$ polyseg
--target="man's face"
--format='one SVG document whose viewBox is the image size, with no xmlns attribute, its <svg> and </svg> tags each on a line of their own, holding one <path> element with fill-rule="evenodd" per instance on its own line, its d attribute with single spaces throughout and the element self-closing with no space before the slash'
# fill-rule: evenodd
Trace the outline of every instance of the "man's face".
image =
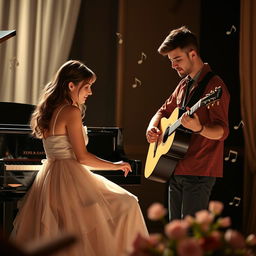
<svg viewBox="0 0 256 256">
<path fill-rule="evenodd" d="M 173 70 L 174 69 L 175 69 L 180 77 L 184 77 L 189 74 L 192 73 L 194 64 L 193 56 L 193 50 L 189 51 L 185 49 L 177 48 L 167 53 L 168 57 L 171 62 Z"/>
</svg>

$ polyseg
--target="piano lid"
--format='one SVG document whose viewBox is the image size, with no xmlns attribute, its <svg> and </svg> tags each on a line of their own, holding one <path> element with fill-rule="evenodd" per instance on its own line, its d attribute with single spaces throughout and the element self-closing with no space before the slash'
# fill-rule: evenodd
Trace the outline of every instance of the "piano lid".
<svg viewBox="0 0 256 256">
<path fill-rule="evenodd" d="M 0 102 L 0 108 L 1 112 L 0 117 L 0 124 L 6 124 L 4 125 L 11 124 L 29 125 L 31 116 L 32 113 L 35 108 L 35 106 L 30 104 L 17 103 L 9 102 Z"/>
<path fill-rule="evenodd" d="M 16 35 L 16 31 L 14 30 L 0 30 L 0 43 L 1 43 L 10 38 Z"/>
<path fill-rule="evenodd" d="M 0 108 L 1 112 L 0 117 L 0 134 L 5 133 L 31 133 L 30 125 L 29 125 L 31 117 L 31 115 L 35 108 L 35 106 L 30 104 L 26 104 L 9 102 L 0 102 Z"/>
</svg>

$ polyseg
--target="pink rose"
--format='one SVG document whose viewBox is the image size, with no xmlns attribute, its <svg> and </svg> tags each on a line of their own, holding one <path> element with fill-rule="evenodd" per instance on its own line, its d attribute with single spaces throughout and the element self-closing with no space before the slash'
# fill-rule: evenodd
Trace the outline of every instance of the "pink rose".
<svg viewBox="0 0 256 256">
<path fill-rule="evenodd" d="M 151 247 L 151 245 L 148 239 L 142 236 L 138 233 L 137 237 L 136 238 L 133 243 L 134 252 L 135 251 L 142 251 L 146 250 Z"/>
<path fill-rule="evenodd" d="M 171 239 L 179 239 L 183 238 L 187 235 L 187 231 L 189 226 L 187 222 L 184 220 L 173 220 L 165 226 L 165 232 L 168 238 L 169 237 Z"/>
<path fill-rule="evenodd" d="M 224 227 L 225 228 L 230 226 L 231 225 L 231 221 L 230 217 L 225 217 L 223 218 L 219 218 L 217 222 L 218 223 L 220 227 Z"/>
<path fill-rule="evenodd" d="M 214 218 L 214 216 L 206 210 L 202 210 L 197 212 L 196 211 L 195 218 L 197 223 L 212 223 L 212 222 Z"/>
<path fill-rule="evenodd" d="M 200 210 L 202 211 L 198 211 L 195 215 L 195 219 L 198 224 L 200 224 L 201 227 L 203 231 L 207 231 L 214 218 L 214 215 L 210 213 L 206 210 Z"/>
<path fill-rule="evenodd" d="M 162 235 L 157 233 L 153 233 L 155 234 L 149 234 L 149 238 L 148 239 L 149 243 L 153 246 L 157 246 L 160 242 L 162 239 Z"/>
<path fill-rule="evenodd" d="M 179 256 L 203 256 L 203 252 L 200 245 L 199 245 L 198 241 L 194 238 L 187 238 L 180 241 L 179 242 L 177 246 L 177 251 Z"/>
<path fill-rule="evenodd" d="M 243 249 L 245 246 L 245 240 L 241 233 L 240 233 L 237 231 L 229 229 L 229 230 L 226 231 L 224 237 L 226 241 L 230 244 L 232 248 L 237 249 Z"/>
<path fill-rule="evenodd" d="M 209 211 L 215 215 L 219 215 L 222 211 L 224 207 L 223 203 L 219 201 L 210 201 L 209 206 Z"/>
<path fill-rule="evenodd" d="M 159 220 L 161 219 L 166 215 L 167 211 L 162 204 L 158 203 L 155 203 L 151 205 L 148 209 L 147 214 L 149 219 L 152 220 Z"/>
<path fill-rule="evenodd" d="M 162 250 L 163 252 L 163 245 L 160 244 L 162 238 L 161 234 L 150 234 L 150 236 L 146 238 L 138 234 L 134 242 L 133 243 L 133 251 L 128 255 L 131 256 L 151 256 L 153 255 L 149 252 L 154 248 L 156 248 L 160 251 Z"/>
<path fill-rule="evenodd" d="M 195 222 L 195 218 L 189 215 L 187 215 L 187 217 L 186 215 L 184 219 L 188 224 L 190 226 Z"/>
<path fill-rule="evenodd" d="M 222 233 L 220 231 L 216 230 L 215 230 L 211 232 L 210 236 L 215 238 L 216 240 L 220 241 L 222 238 Z"/>
<path fill-rule="evenodd" d="M 251 246 L 256 246 L 256 235 L 252 234 L 250 234 L 246 239 L 247 244 Z"/>
</svg>

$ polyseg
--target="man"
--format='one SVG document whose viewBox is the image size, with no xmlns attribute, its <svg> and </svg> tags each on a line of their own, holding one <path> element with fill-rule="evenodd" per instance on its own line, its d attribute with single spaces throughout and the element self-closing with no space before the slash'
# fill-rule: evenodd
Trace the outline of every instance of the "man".
<svg viewBox="0 0 256 256">
<path fill-rule="evenodd" d="M 168 199 L 170 220 L 183 218 L 187 215 L 194 215 L 197 211 L 208 208 L 209 198 L 217 177 L 222 177 L 223 173 L 223 155 L 224 141 L 229 132 L 228 123 L 228 119 L 229 93 L 224 83 L 219 76 L 212 74 L 210 66 L 203 62 L 199 54 L 197 40 L 194 34 L 184 26 L 171 31 L 157 51 L 163 56 L 167 55 L 171 63 L 172 67 L 182 79 L 174 91 L 152 118 L 146 132 L 147 141 L 150 143 L 156 142 L 162 131 L 159 130 L 160 121 L 162 117 L 168 118 L 176 107 L 187 110 L 189 109 L 187 105 L 190 100 L 194 97 L 198 97 L 198 100 L 215 89 L 220 86 L 222 90 L 222 95 L 218 103 L 208 109 L 207 107 L 201 107 L 192 116 L 185 112 L 181 118 L 181 123 L 183 127 L 190 130 L 192 134 L 189 146 L 184 158 L 177 163 L 174 173 L 169 182 L 169 190 Z M 209 72 L 213 75 L 206 81 Z M 197 95 L 200 90 L 202 91 L 202 95 Z"/>
</svg>

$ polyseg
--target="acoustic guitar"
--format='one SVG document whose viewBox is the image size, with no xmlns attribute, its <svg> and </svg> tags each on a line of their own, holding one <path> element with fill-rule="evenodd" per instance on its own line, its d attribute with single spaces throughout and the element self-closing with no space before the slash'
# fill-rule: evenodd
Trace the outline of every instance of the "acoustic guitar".
<svg viewBox="0 0 256 256">
<path fill-rule="evenodd" d="M 177 164 L 180 159 L 184 158 L 188 148 L 191 135 L 191 131 L 187 129 L 181 127 L 181 122 L 180 109 L 176 107 L 169 118 L 163 118 L 160 120 L 160 124 L 159 128 L 161 132 L 156 142 L 150 143 L 147 156 L 145 167 L 144 175 L 145 177 L 155 181 L 164 183 L 169 181 L 174 170 Z M 221 86 L 214 89 L 215 90 L 199 100 L 196 104 L 191 107 L 187 112 L 191 117 L 197 109 L 203 106 L 209 105 L 210 103 L 214 104 L 214 102 L 221 98 L 222 92 Z"/>
</svg>

